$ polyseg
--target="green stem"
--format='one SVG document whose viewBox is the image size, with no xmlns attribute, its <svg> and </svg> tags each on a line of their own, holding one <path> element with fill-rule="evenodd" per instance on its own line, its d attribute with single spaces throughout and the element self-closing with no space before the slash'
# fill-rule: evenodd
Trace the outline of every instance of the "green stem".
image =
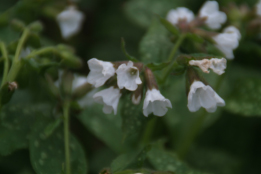
<svg viewBox="0 0 261 174">
<path fill-rule="evenodd" d="M 3 77 L 1 85 L 1 88 L 6 82 L 6 81 L 9 69 L 9 63 L 7 50 L 5 45 L 2 41 L 1 46 L 1 50 L 4 60 L 4 68 Z"/>
<path fill-rule="evenodd" d="M 168 58 L 168 61 L 173 61 L 174 60 L 174 56 L 176 52 L 185 38 L 186 36 L 186 34 L 182 33 L 184 34 L 181 34 L 177 41 L 172 49 L 170 54 Z"/>
<path fill-rule="evenodd" d="M 69 101 L 65 101 L 63 108 L 64 118 L 64 137 L 65 153 L 65 167 L 66 171 L 65 169 L 66 174 L 70 174 L 71 169 L 70 168 L 70 149 L 69 145 L 70 143 L 69 139 L 70 141 L 69 134 L 69 111 L 70 105 Z"/>
<path fill-rule="evenodd" d="M 38 55 L 44 54 L 49 52 L 53 52 L 56 53 L 56 48 L 54 47 L 46 47 L 39 50 L 35 51 L 34 51 L 27 56 L 26 59 L 30 59 Z"/>
<path fill-rule="evenodd" d="M 150 142 L 154 129 L 156 122 L 157 118 L 155 116 L 153 119 L 148 122 L 145 130 L 142 137 L 142 144 L 146 145 L 147 144 Z"/>
<path fill-rule="evenodd" d="M 180 158 L 183 159 L 191 145 L 197 136 L 201 129 L 206 117 L 209 114 L 205 111 L 197 117 L 194 121 L 190 127 L 188 133 L 187 131 L 183 137 L 184 137 L 181 141 L 180 145 L 177 148 L 177 152 Z"/>
<path fill-rule="evenodd" d="M 23 33 L 22 36 L 19 41 L 18 44 L 15 54 L 15 56 L 13 60 L 12 65 L 7 77 L 7 80 L 11 82 L 14 81 L 20 69 L 21 65 L 21 63 L 19 59 L 20 54 L 24 44 L 29 34 L 29 30 L 26 28 Z"/>
</svg>

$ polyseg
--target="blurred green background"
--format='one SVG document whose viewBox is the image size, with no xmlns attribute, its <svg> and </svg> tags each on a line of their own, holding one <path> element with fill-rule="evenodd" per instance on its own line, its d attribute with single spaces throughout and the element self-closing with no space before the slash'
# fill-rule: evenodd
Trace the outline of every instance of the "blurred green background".
<svg viewBox="0 0 261 174">
<path fill-rule="evenodd" d="M 187 145 L 186 138 L 198 133 L 200 134 L 192 143 L 188 150 L 182 157 L 181 161 L 189 166 L 194 170 L 206 173 L 221 174 L 261 174 L 261 70 L 260 33 L 252 36 L 245 35 L 246 31 L 245 21 L 239 21 L 243 37 L 238 48 L 235 52 L 235 59 L 229 63 L 224 77 L 217 92 L 226 102 L 226 107 L 218 109 L 216 113 L 207 115 L 202 128 L 196 125 L 204 113 L 203 109 L 195 113 L 190 113 L 187 108 L 184 75 L 178 76 L 171 75 L 166 84 L 161 86 L 162 94 L 171 100 L 173 108 L 163 117 L 152 116 L 145 118 L 141 112 L 141 106 L 130 108 L 132 114 L 123 116 L 124 107 L 128 100 L 128 96 L 122 99 L 116 116 L 102 114 L 101 106 L 94 104 L 82 111 L 76 109 L 71 112 L 71 132 L 78 140 L 79 156 L 72 157 L 85 164 L 79 164 L 90 174 L 99 173 L 102 169 L 111 167 L 114 171 L 129 169 L 146 168 L 155 171 L 174 171 L 178 174 L 189 173 L 185 170 L 179 168 L 175 161 L 174 155 L 181 148 Z M 56 0 L 10 0 L 6 1 L 2 0 L 0 4 L 0 39 L 8 44 L 19 38 L 20 34 L 11 29 L 9 22 L 14 18 L 19 19 L 28 24 L 36 20 L 40 21 L 45 25 L 39 41 L 39 46 L 55 45 L 61 43 L 67 44 L 73 47 L 77 55 L 85 62 L 91 58 L 96 58 L 107 61 L 126 60 L 121 48 L 121 36 L 125 39 L 127 51 L 140 60 L 144 53 L 141 47 L 145 35 L 152 38 L 147 30 L 152 31 L 157 19 L 156 15 L 165 16 L 168 10 L 181 6 L 189 8 L 196 14 L 205 0 L 126 0 L 80 0 L 76 3 L 78 7 L 85 15 L 85 20 L 79 33 L 68 40 L 63 40 L 54 16 L 67 6 L 68 2 Z M 52 110 L 57 106 L 57 102 L 49 95 L 42 80 L 43 74 L 38 75 L 33 69 L 28 68 L 20 72 L 18 81 L 20 89 L 15 94 L 11 102 L 4 108 L 1 114 L 0 141 L 0 174 L 40 174 L 35 158 L 31 140 L 35 135 L 25 128 L 32 127 L 38 116 L 42 114 L 50 115 L 54 118 Z M 149 48 L 155 56 L 163 56 L 158 50 L 163 50 L 168 48 L 170 41 L 166 42 L 155 36 L 156 43 Z M 246 4 L 252 9 L 257 2 L 256 0 L 240 1 L 220 0 L 219 4 L 221 8 L 228 7 L 232 3 L 239 5 Z M 136 157 L 130 154 L 135 154 L 150 143 L 156 143 L 160 148 L 153 147 L 144 158 L 141 153 Z M 82 68 L 72 71 L 86 76 L 89 72 L 86 62 Z M 215 75 L 210 74 L 205 77 L 214 87 L 219 79 Z M 27 108 L 41 108 L 37 111 L 31 110 L 30 117 L 24 109 Z M 142 159 L 142 164 L 134 162 L 138 157 Z M 161 28 L 153 35 L 160 35 L 159 31 L 167 32 Z M 132 117 L 132 120 L 126 121 L 126 117 Z M 226 25 L 233 24 L 229 20 Z M 187 51 L 184 44 L 182 50 Z M 53 167 L 51 164 L 43 167 Z M 142 124 L 136 125 L 137 120 Z M 163 57 L 156 60 L 164 60 Z M 3 67 L 1 62 L 1 72 Z M 21 130 L 16 127 L 22 127 Z"/>
</svg>

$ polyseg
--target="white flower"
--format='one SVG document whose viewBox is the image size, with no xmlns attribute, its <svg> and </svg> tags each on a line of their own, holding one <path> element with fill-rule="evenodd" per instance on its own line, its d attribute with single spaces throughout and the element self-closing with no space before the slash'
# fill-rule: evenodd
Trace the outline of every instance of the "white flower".
<svg viewBox="0 0 261 174">
<path fill-rule="evenodd" d="M 259 0 L 259 1 L 256 5 L 256 11 L 257 15 L 261 16 L 261 0 Z"/>
<path fill-rule="evenodd" d="M 239 41 L 241 37 L 241 35 L 238 29 L 232 26 L 225 28 L 224 32 L 213 37 L 213 39 L 216 43 L 215 47 L 216 46 L 221 52 L 223 52 L 226 57 L 226 58 L 231 59 L 235 58 L 234 57 L 233 50 L 237 48 L 239 44 Z"/>
<path fill-rule="evenodd" d="M 226 68 L 226 62 L 227 62 L 225 58 L 220 58 L 222 59 L 216 58 L 212 58 L 210 59 L 194 60 L 190 60 L 189 63 L 190 65 L 197 66 L 205 73 L 209 73 L 209 70 L 207 69 L 212 69 L 213 71 L 214 72 L 219 75 L 223 74 L 226 71 L 224 71 Z"/>
<path fill-rule="evenodd" d="M 143 109 L 143 113 L 146 117 L 147 116 L 151 113 L 155 114 L 153 115 L 161 116 L 165 115 L 168 109 L 167 108 L 167 107 L 172 108 L 171 102 L 163 96 L 162 95 L 159 90 L 155 89 L 149 90 L 147 90 L 145 99 L 144 100 Z"/>
<path fill-rule="evenodd" d="M 193 12 L 188 9 L 184 7 L 178 7 L 180 8 L 170 10 L 167 15 L 167 20 L 174 25 L 175 25 L 181 20 L 185 20 L 189 23 L 190 22 L 194 19 L 194 15 Z"/>
<path fill-rule="evenodd" d="M 219 29 L 221 26 L 221 24 L 225 23 L 227 18 L 226 14 L 223 12 L 219 11 L 219 6 L 217 2 L 215 1 L 206 1 L 200 10 L 199 15 L 199 16 L 203 18 L 203 17 L 207 17 L 207 18 L 205 22 L 208 26 L 209 28 L 214 29 Z"/>
<path fill-rule="evenodd" d="M 209 70 L 208 70 L 210 67 L 211 62 L 207 59 L 203 59 L 201 60 L 190 60 L 189 63 L 190 65 L 197 66 L 204 72 L 207 73 L 209 73 Z"/>
<path fill-rule="evenodd" d="M 114 68 L 112 63 L 110 62 L 101 61 L 95 58 L 93 58 L 88 61 L 88 65 L 90 70 L 90 72 L 88 75 L 87 80 L 88 82 L 96 87 L 100 87 L 101 86 L 111 77 L 115 74 L 115 68 Z"/>
<path fill-rule="evenodd" d="M 58 14 L 56 19 L 59 24 L 63 38 L 67 39 L 71 36 L 77 33 L 80 29 L 84 18 L 84 14 L 76 9 L 75 6 L 70 6 L 65 9 L 65 10 Z"/>
<path fill-rule="evenodd" d="M 133 62 L 129 61 L 127 65 L 125 64 L 121 64 L 116 71 L 117 77 L 117 83 L 119 88 L 121 89 L 126 88 L 127 90 L 134 91 L 137 89 L 138 85 L 142 83 L 142 82 L 139 76 L 139 71 L 137 67 L 133 66 Z"/>
<path fill-rule="evenodd" d="M 188 96 L 188 109 L 192 112 L 196 112 L 201 107 L 205 108 L 208 112 L 215 112 L 217 108 L 217 106 L 225 106 L 225 101 L 208 85 L 203 84 L 201 81 L 194 81 L 192 85 L 190 86 L 190 90 Z"/>
<path fill-rule="evenodd" d="M 225 58 L 217 59 L 219 58 L 214 58 L 210 59 L 210 61 L 211 63 L 209 68 L 213 70 L 213 72 L 214 72 L 219 75 L 223 74 L 225 71 L 224 71 L 226 68 L 226 64 L 227 62 Z"/>
<path fill-rule="evenodd" d="M 101 91 L 100 91 L 93 96 L 95 102 L 99 103 L 104 105 L 103 110 L 104 113 L 109 114 L 113 111 L 114 111 L 115 116 L 117 113 L 117 108 L 119 100 L 122 94 L 121 94 L 119 89 L 117 88 L 112 87 L 105 89 Z"/>
</svg>

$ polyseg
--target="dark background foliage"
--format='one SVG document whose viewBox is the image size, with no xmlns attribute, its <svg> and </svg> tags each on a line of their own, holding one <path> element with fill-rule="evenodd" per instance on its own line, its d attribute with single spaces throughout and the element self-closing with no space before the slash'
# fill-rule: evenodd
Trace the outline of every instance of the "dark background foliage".
<svg viewBox="0 0 261 174">
<path fill-rule="evenodd" d="M 102 169 L 111 168 L 111 172 L 118 172 L 129 169 L 137 171 L 141 168 L 157 171 L 171 171 L 178 174 L 189 173 L 242 174 L 261 174 L 261 168 L 261 77 L 260 65 L 261 60 L 260 43 L 260 34 L 252 37 L 243 36 L 246 29 L 242 24 L 241 31 L 243 37 L 238 48 L 235 52 L 235 59 L 229 64 L 218 92 L 226 102 L 226 106 L 217 110 L 215 114 L 208 114 L 202 128 L 195 125 L 204 113 L 203 109 L 195 113 L 190 113 L 186 107 L 185 80 L 183 75 L 179 76 L 171 75 L 166 84 L 161 86 L 162 93 L 171 100 L 173 106 L 164 117 L 151 116 L 146 119 L 141 112 L 141 106 L 135 107 L 128 107 L 129 95 L 122 99 L 116 116 L 103 114 L 101 106 L 94 104 L 82 111 L 71 109 L 71 132 L 73 136 L 72 156 L 74 173 L 99 173 Z M 146 54 L 150 54 L 155 62 L 167 59 L 161 51 L 168 53 L 171 42 L 164 37 L 161 33 L 168 33 L 158 21 L 156 14 L 164 17 L 169 10 L 183 5 L 197 13 L 204 1 L 200 0 L 185 0 L 181 1 L 167 0 L 79 0 L 78 7 L 85 15 L 85 19 L 81 32 L 68 40 L 62 39 L 54 14 L 64 9 L 68 3 L 64 1 L 40 0 L 0 1 L 0 39 L 8 43 L 17 40 L 21 34 L 12 30 L 9 23 L 14 17 L 28 24 L 36 20 L 42 21 L 44 28 L 40 40 L 40 46 L 53 45 L 63 43 L 73 46 L 78 56 L 85 62 L 93 57 L 107 61 L 126 60 L 121 48 L 121 37 L 124 37 L 128 52 L 140 60 L 145 60 Z M 14 95 L 10 103 L 1 110 L 0 133 L 0 174 L 22 174 L 59 173 L 63 156 L 58 151 L 63 151 L 63 144 L 59 137 L 60 127 L 52 130 L 48 139 L 41 139 L 41 133 L 58 118 L 52 111 L 60 104 L 49 93 L 43 80 L 43 76 L 29 67 L 21 71 L 18 78 L 19 89 Z M 220 7 L 227 7 L 231 2 L 238 5 L 246 4 L 252 9 L 257 0 L 239 0 L 233 1 L 219 0 Z M 86 62 L 82 68 L 73 71 L 86 76 L 89 72 Z M 218 80 L 212 73 L 205 76 L 214 87 Z M 189 146 L 179 160 L 177 154 L 184 146 Z M 187 142 L 187 138 L 195 134 L 199 133 L 195 141 Z M 145 45 L 150 40 L 157 41 L 154 45 Z M 48 146 L 56 148 L 52 150 L 48 150 Z M 184 44 L 182 49 L 187 50 Z"/>
</svg>

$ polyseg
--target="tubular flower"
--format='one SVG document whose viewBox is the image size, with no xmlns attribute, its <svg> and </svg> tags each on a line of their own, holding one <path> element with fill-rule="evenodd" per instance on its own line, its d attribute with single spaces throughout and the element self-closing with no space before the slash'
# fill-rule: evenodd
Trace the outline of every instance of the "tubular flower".
<svg viewBox="0 0 261 174">
<path fill-rule="evenodd" d="M 167 19 L 170 23 L 174 25 L 179 24 L 177 23 L 181 20 L 186 20 L 187 23 L 191 22 L 194 18 L 194 16 L 193 12 L 188 9 L 184 7 L 178 7 L 178 8 L 174 10 L 175 9 L 170 10 L 167 15 Z"/>
<path fill-rule="evenodd" d="M 96 93 L 95 93 L 93 97 L 95 102 L 99 103 L 104 105 L 103 110 L 103 112 L 106 114 L 110 114 L 113 110 L 115 115 L 117 114 L 117 108 L 119 100 L 122 94 L 121 94 L 119 89 L 117 88 L 111 87 L 106 89 L 105 89 Z"/>
<path fill-rule="evenodd" d="M 145 99 L 144 100 L 143 109 L 143 113 L 146 117 L 147 116 L 151 113 L 155 114 L 153 115 L 161 116 L 165 115 L 168 109 L 166 108 L 172 108 L 171 102 L 163 96 L 162 95 L 159 90 L 158 90 L 154 88 L 150 90 L 150 89 L 147 90 Z"/>
<path fill-rule="evenodd" d="M 89 72 L 87 79 L 87 82 L 95 86 L 96 88 L 101 86 L 111 77 L 115 74 L 115 68 L 114 68 L 112 63 L 110 62 L 101 61 L 95 58 L 93 58 L 88 61 L 88 65 L 90 70 L 90 74 Z"/>
<path fill-rule="evenodd" d="M 192 112 L 196 112 L 201 107 L 205 108 L 208 112 L 215 112 L 217 108 L 217 106 L 225 106 L 225 101 L 208 85 L 203 84 L 201 81 L 194 81 L 190 87 L 190 90 L 188 96 L 188 109 Z"/>
<path fill-rule="evenodd" d="M 218 2 L 214 1 L 206 1 L 200 10 L 199 15 L 199 16 L 203 18 L 206 17 L 206 21 L 205 22 L 209 28 L 214 29 L 219 29 L 221 26 L 221 24 L 225 23 L 227 18 L 226 14 L 223 12 L 219 11 L 219 7 Z"/>
<path fill-rule="evenodd" d="M 213 39 L 216 43 L 215 47 L 216 46 L 221 52 L 223 52 L 227 59 L 233 59 L 234 57 L 233 50 L 237 48 L 239 44 L 239 41 L 241 37 L 240 33 L 238 29 L 232 26 L 225 28 L 224 32 L 213 37 Z"/>
<path fill-rule="evenodd" d="M 69 6 L 63 11 L 59 14 L 58 14 L 57 18 L 56 18 L 61 30 L 61 33 L 64 39 L 68 39 L 71 36 L 77 33 L 80 29 L 84 18 L 84 14 L 81 12 L 77 10 L 75 6 Z"/>
<path fill-rule="evenodd" d="M 212 58 L 210 59 L 194 60 L 190 60 L 189 63 L 190 65 L 197 66 L 205 73 L 209 73 L 209 70 L 207 69 L 212 69 L 213 71 L 214 72 L 219 75 L 223 74 L 226 71 L 224 71 L 226 68 L 226 62 L 227 62 L 225 58 L 220 58 L 222 59 L 216 58 Z"/>
<path fill-rule="evenodd" d="M 133 66 L 133 62 L 129 61 L 127 65 L 125 64 L 121 64 L 116 71 L 117 77 L 117 83 L 119 88 L 121 89 L 126 88 L 127 90 L 134 91 L 137 89 L 138 85 L 142 83 L 142 82 L 139 76 L 139 71 L 137 67 Z"/>
</svg>

